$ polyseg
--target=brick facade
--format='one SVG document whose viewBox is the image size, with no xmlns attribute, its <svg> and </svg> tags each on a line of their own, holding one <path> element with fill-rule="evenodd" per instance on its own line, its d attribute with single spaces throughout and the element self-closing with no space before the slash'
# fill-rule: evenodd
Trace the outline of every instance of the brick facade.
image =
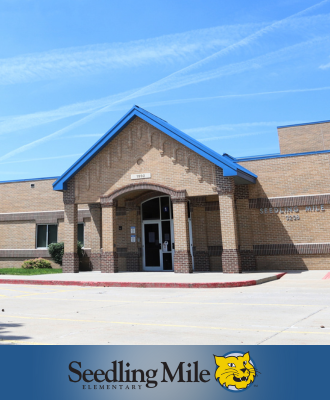
<svg viewBox="0 0 330 400">
<path fill-rule="evenodd" d="M 111 204 L 103 205 L 102 208 L 102 243 L 101 266 L 101 273 L 118 273 L 118 255 L 116 249 L 117 235 L 116 206 L 116 202 L 111 202 Z"/>
<path fill-rule="evenodd" d="M 330 181 L 329 177 L 330 163 L 328 153 L 308 154 L 239 161 L 239 164 L 256 174 L 258 178 L 255 184 L 239 184 L 231 177 L 224 176 L 222 169 L 140 119 L 136 117 L 123 131 L 77 173 L 62 193 L 51 190 L 54 179 L 0 183 L 0 267 L 19 266 L 25 258 L 49 257 L 47 249 L 36 249 L 36 232 L 38 224 L 58 224 L 58 240 L 65 243 L 63 272 L 79 272 L 77 249 L 77 222 L 84 222 L 86 261 L 90 270 L 112 273 L 120 271 L 143 271 L 143 240 L 141 206 L 143 202 L 158 196 L 169 196 L 173 204 L 174 251 L 173 268 L 175 272 L 186 273 L 195 272 L 222 271 L 228 273 L 283 269 L 330 269 Z M 330 122 L 278 129 L 282 154 L 330 149 Z M 131 174 L 151 173 L 151 177 L 132 181 Z M 192 243 L 189 235 L 188 200 L 190 208 Z M 131 227 L 135 227 L 135 241 L 131 240 Z"/>
<path fill-rule="evenodd" d="M 173 215 L 174 229 L 175 243 L 174 266 L 174 272 L 181 273 L 189 273 L 193 272 L 192 265 L 192 258 L 190 249 L 189 228 L 188 223 L 188 219 L 187 200 L 178 199 L 173 202 Z"/>
<path fill-rule="evenodd" d="M 309 152 L 326 150 L 330 149 L 330 122 L 324 122 L 322 123 L 318 123 L 278 128 L 278 134 L 281 154 L 287 154 Z"/>
<path fill-rule="evenodd" d="M 101 208 L 100 204 L 89 204 L 89 208 L 91 216 L 90 224 L 89 237 L 89 244 L 91 248 L 90 263 L 90 269 L 94 271 L 101 271 L 101 249 L 102 227 L 102 223 Z"/>
</svg>

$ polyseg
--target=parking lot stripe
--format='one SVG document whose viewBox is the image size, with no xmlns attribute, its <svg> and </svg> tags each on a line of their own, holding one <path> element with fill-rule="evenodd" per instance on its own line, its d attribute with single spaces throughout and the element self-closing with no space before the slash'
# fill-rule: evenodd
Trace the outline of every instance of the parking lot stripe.
<svg viewBox="0 0 330 400">
<path fill-rule="evenodd" d="M 228 305 L 251 306 L 259 306 L 282 307 L 323 307 L 327 308 L 330 305 L 323 305 L 317 304 L 313 305 L 299 304 L 287 304 L 265 303 L 251 303 L 243 302 L 245 303 L 223 302 L 185 302 L 163 301 L 140 301 L 136 300 L 132 301 L 126 300 L 95 299 L 81 299 L 74 297 L 76 298 L 57 298 L 56 301 L 73 301 L 96 302 L 107 302 L 111 303 L 134 304 L 138 303 L 145 304 L 157 304 L 195 305 L 210 305 L 214 306 L 221 305 Z M 61 292 L 53 291 L 55 292 L 37 293 L 35 295 L 50 294 L 55 294 Z M 46 300 L 53 301 L 54 298 L 39 298 L 35 300 Z M 25 296 L 6 296 L 9 298 L 20 298 Z M 30 295 L 33 296 L 33 294 Z"/>
<path fill-rule="evenodd" d="M 47 320 L 52 321 L 75 322 L 83 322 L 97 324 L 103 324 L 126 325 L 137 326 L 166 327 L 173 328 L 199 329 L 206 330 L 215 330 L 253 332 L 259 332 L 278 333 L 287 334 L 285 333 L 301 334 L 324 335 L 329 336 L 330 332 L 295 331 L 285 330 L 286 331 L 278 330 L 252 329 L 246 328 L 237 328 L 219 327 L 205 326 L 185 325 L 167 324 L 145 323 L 135 322 L 115 321 L 97 320 L 73 319 L 65 318 L 43 317 L 23 316 L 7 315 L 7 318 L 27 319 L 32 320 Z"/>
</svg>

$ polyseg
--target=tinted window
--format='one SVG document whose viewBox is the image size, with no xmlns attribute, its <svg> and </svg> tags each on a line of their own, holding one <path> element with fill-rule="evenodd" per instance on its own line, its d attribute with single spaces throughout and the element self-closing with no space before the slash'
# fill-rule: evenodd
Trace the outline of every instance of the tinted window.
<svg viewBox="0 0 330 400">
<path fill-rule="evenodd" d="M 57 225 L 48 225 L 48 244 L 55 243 L 57 243 Z"/>
<path fill-rule="evenodd" d="M 84 225 L 83 223 L 79 223 L 78 226 L 78 242 L 80 242 L 84 247 Z"/>
<path fill-rule="evenodd" d="M 38 225 L 37 228 L 37 247 L 47 247 L 47 225 Z"/>
<path fill-rule="evenodd" d="M 170 210 L 169 197 L 161 197 L 161 218 L 164 219 L 170 219 Z"/>
<path fill-rule="evenodd" d="M 143 220 L 155 220 L 160 219 L 159 200 L 159 198 L 155 198 L 143 203 L 142 208 L 142 216 Z"/>
</svg>

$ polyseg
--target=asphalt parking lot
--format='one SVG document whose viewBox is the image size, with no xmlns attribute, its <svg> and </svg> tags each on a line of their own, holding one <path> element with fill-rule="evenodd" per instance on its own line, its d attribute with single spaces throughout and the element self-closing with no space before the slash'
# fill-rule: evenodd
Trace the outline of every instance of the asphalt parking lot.
<svg viewBox="0 0 330 400">
<path fill-rule="evenodd" d="M 330 344 L 330 279 L 322 280 L 322 271 L 286 274 L 282 279 L 255 286 L 223 289 L 188 289 L 120 288 L 44 286 L 0 284 L 0 344 L 68 344 L 72 345 L 99 344 L 194 344 L 231 345 L 235 344 L 262 345 L 293 344 L 301 345 Z"/>
</svg>

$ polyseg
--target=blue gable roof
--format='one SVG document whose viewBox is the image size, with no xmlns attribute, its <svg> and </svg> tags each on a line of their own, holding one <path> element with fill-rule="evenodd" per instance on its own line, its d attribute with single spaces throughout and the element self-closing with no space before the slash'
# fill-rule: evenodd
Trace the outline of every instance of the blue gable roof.
<svg viewBox="0 0 330 400">
<path fill-rule="evenodd" d="M 137 117 L 142 119 L 153 126 L 192 150 L 213 163 L 223 169 L 223 176 L 232 176 L 237 184 L 242 184 L 255 183 L 257 176 L 243 167 L 237 164 L 234 159 L 226 155 L 222 156 L 206 146 L 197 141 L 160 118 L 137 106 L 134 106 L 104 135 L 60 177 L 53 183 L 53 190 L 67 190 L 67 182 L 71 179 L 93 158 L 131 122 Z"/>
</svg>

